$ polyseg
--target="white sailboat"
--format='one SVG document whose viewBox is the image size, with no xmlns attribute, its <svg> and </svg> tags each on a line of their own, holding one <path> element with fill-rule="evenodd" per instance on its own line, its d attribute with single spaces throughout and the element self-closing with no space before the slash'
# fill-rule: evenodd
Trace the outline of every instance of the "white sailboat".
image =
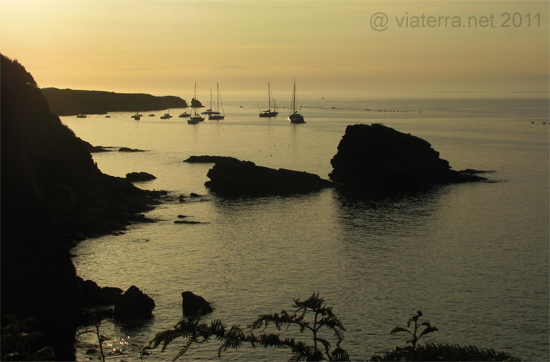
<svg viewBox="0 0 550 362">
<path fill-rule="evenodd" d="M 191 103 L 192 110 L 192 114 L 188 121 L 188 124 L 196 124 L 202 121 L 204 121 L 204 117 L 201 117 L 197 112 L 197 108 L 193 101 L 197 102 L 196 97 L 196 81 L 195 83 L 194 94 L 193 99 Z"/>
<path fill-rule="evenodd" d="M 292 123 L 298 124 L 299 123 L 306 123 L 304 119 L 303 115 L 299 114 L 297 110 L 296 109 L 296 88 L 295 81 L 294 79 L 294 84 L 292 100 L 291 105 L 291 112 L 288 117 L 289 122 Z"/>
<path fill-rule="evenodd" d="M 277 106 L 270 89 L 270 85 L 268 82 L 268 110 L 262 111 L 259 113 L 259 117 L 273 117 L 277 116 L 278 112 L 277 110 Z M 273 103 L 273 110 L 271 109 Z"/>
<path fill-rule="evenodd" d="M 217 102 L 215 103 L 216 109 L 216 111 L 213 111 L 209 116 L 209 120 L 223 120 L 225 116 L 219 88 L 219 84 L 217 82 Z M 220 105 L 221 107 L 221 113 L 220 110 Z"/>
</svg>

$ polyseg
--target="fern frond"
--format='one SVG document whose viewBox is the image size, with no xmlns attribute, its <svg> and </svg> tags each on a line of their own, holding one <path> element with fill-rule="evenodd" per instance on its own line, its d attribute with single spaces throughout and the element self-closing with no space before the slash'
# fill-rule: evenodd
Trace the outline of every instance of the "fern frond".
<svg viewBox="0 0 550 362">
<path fill-rule="evenodd" d="M 190 338 L 189 338 L 184 346 L 184 347 L 179 350 L 177 355 L 172 359 L 172 362 L 176 361 L 179 358 L 187 352 L 187 351 L 196 340 L 194 336 Z"/>
</svg>

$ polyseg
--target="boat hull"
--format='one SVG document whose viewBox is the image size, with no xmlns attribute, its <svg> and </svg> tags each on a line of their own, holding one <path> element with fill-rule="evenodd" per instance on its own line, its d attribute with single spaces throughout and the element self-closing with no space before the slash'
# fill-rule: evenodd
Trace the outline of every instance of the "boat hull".
<svg viewBox="0 0 550 362">
<path fill-rule="evenodd" d="M 277 112 L 271 111 L 273 112 L 263 112 L 259 114 L 259 117 L 273 117 L 277 116 L 278 112 Z"/>
<path fill-rule="evenodd" d="M 300 123 L 306 123 L 303 116 L 300 114 L 296 113 L 288 116 L 289 123 L 299 124 Z"/>
</svg>

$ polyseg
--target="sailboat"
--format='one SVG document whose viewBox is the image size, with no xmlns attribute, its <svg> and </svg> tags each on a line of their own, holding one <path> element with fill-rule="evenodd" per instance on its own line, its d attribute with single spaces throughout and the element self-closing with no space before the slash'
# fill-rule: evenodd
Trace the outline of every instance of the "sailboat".
<svg viewBox="0 0 550 362">
<path fill-rule="evenodd" d="M 187 101 L 186 103 L 187 107 L 186 108 L 185 106 L 185 111 L 180 114 L 179 117 L 184 118 L 190 117 L 191 115 L 191 114 L 187 112 L 187 108 L 188 108 Z"/>
<path fill-rule="evenodd" d="M 200 114 L 206 115 L 219 114 L 219 112 L 213 111 L 213 104 L 212 89 L 210 89 L 210 108 Z"/>
<path fill-rule="evenodd" d="M 294 82 L 294 86 L 292 99 L 291 106 L 291 112 L 288 117 L 289 122 L 292 123 L 306 123 L 303 116 L 296 111 L 296 90 L 295 79 Z"/>
<path fill-rule="evenodd" d="M 263 111 L 259 113 L 259 117 L 274 117 L 278 114 L 277 110 L 277 106 L 275 100 L 272 95 L 271 92 L 270 88 L 270 84 L 268 82 L 268 110 Z M 274 107 L 273 110 L 271 108 L 272 104 L 272 102 Z"/>
<path fill-rule="evenodd" d="M 219 88 L 219 84 L 217 82 L 217 94 L 216 111 L 209 115 L 209 120 L 223 120 L 225 116 Z M 220 108 L 221 105 L 222 112 L 221 113 L 219 112 Z"/>
<path fill-rule="evenodd" d="M 135 119 L 137 121 L 139 121 L 142 115 L 139 114 L 139 112 L 136 112 L 136 114 L 132 116 L 131 117 Z"/>
<path fill-rule="evenodd" d="M 196 96 L 196 81 L 195 84 L 194 95 L 191 104 L 192 110 L 192 114 L 188 121 L 188 124 L 196 124 L 202 121 L 204 121 L 204 117 L 202 117 L 196 112 L 197 106 L 193 103 L 197 103 Z"/>
</svg>

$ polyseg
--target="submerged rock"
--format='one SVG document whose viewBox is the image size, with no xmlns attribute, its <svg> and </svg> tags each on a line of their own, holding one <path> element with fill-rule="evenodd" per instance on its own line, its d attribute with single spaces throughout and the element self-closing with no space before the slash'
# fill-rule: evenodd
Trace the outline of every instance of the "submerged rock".
<svg viewBox="0 0 550 362">
<path fill-rule="evenodd" d="M 181 295 L 182 295 L 182 311 L 184 316 L 190 316 L 195 314 L 200 311 L 202 316 L 212 312 L 213 310 L 209 302 L 204 299 L 203 297 L 196 295 L 192 292 L 188 291 L 184 291 Z"/>
<path fill-rule="evenodd" d="M 411 135 L 400 132 L 380 124 L 369 125 L 359 124 L 348 126 L 344 135 L 338 147 L 338 152 L 331 161 L 333 169 L 329 176 L 333 181 L 357 190 L 389 190 L 394 191 L 419 189 L 435 185 L 485 180 L 485 178 L 475 175 L 470 169 L 466 172 L 455 171 L 450 168 L 449 162 L 439 157 L 439 152 L 435 151 L 427 141 Z"/>
<path fill-rule="evenodd" d="M 260 166 L 256 166 L 253 162 L 246 161 L 242 161 L 232 158 L 224 158 L 218 160 L 212 169 L 208 171 L 207 176 L 211 179 L 204 184 L 219 196 L 227 196 L 231 197 L 246 196 L 258 196 L 303 194 L 316 191 L 333 186 L 332 182 L 325 180 L 314 174 L 286 169 L 274 169 Z"/>
</svg>

